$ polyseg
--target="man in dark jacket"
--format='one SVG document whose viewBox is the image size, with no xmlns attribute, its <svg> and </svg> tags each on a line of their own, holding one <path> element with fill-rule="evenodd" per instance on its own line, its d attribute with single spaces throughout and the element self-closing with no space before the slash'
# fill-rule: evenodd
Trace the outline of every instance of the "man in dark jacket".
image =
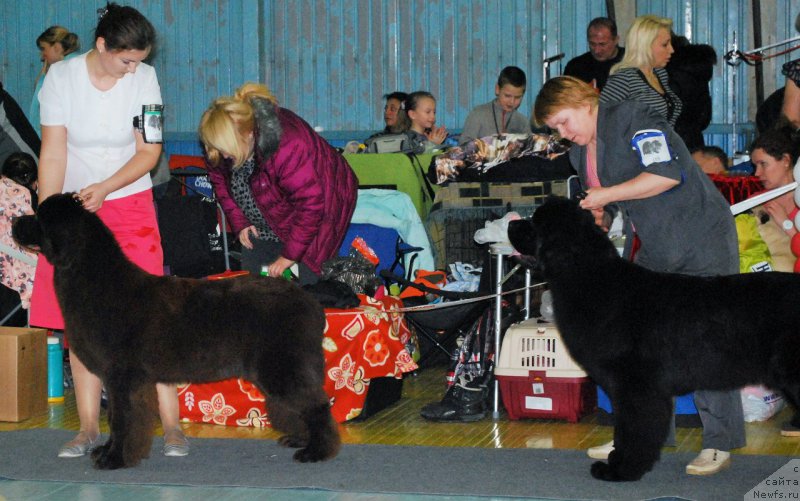
<svg viewBox="0 0 800 501">
<path fill-rule="evenodd" d="M 611 67 L 622 60 L 625 52 L 624 48 L 618 46 L 619 40 L 616 23 L 611 18 L 599 17 L 592 20 L 587 28 L 587 41 L 590 50 L 585 53 L 570 60 L 565 67 L 564 75 L 573 76 L 591 84 L 600 92 L 605 84 Z"/>
</svg>

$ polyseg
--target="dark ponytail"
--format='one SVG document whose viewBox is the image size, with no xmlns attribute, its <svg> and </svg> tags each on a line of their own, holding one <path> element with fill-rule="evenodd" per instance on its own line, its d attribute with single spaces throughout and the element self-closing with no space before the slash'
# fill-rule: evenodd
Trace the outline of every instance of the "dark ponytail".
<svg viewBox="0 0 800 501">
<path fill-rule="evenodd" d="M 156 41 L 156 33 L 153 26 L 139 11 L 132 7 L 119 5 L 115 3 L 108 3 L 106 7 L 99 12 L 100 16 L 95 32 L 95 39 L 102 37 L 105 41 L 107 50 L 146 50 L 152 48 Z"/>
</svg>

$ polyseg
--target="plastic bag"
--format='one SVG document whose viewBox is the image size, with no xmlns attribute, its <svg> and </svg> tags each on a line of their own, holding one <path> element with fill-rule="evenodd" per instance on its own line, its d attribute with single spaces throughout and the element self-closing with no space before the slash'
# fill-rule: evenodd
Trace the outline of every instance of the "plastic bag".
<svg viewBox="0 0 800 501">
<path fill-rule="evenodd" d="M 552 303 L 552 296 L 550 290 L 542 291 L 541 298 L 540 311 L 540 315 L 544 321 L 553 323 L 555 321 L 553 304 Z"/>
<path fill-rule="evenodd" d="M 521 219 L 521 216 L 516 212 L 511 211 L 504 215 L 501 219 L 490 221 L 486 221 L 484 228 L 476 231 L 473 239 L 480 244 L 501 242 L 510 244 L 508 236 L 508 226 L 510 221 Z"/>
<path fill-rule="evenodd" d="M 451 279 L 448 282 L 441 290 L 460 292 L 473 292 L 478 291 L 480 283 L 482 268 L 474 266 L 468 263 L 462 263 L 460 261 L 449 265 Z"/>
<path fill-rule="evenodd" d="M 744 418 L 745 422 L 762 421 L 767 420 L 782 410 L 785 405 L 785 399 L 781 393 L 769 389 L 761 385 L 755 385 L 742 388 L 741 395 Z"/>
<path fill-rule="evenodd" d="M 759 272 L 774 271 L 773 262 L 771 254 L 767 245 L 759 233 L 757 219 L 750 213 L 736 215 L 735 221 L 738 238 L 740 262 L 740 273 Z"/>
<path fill-rule="evenodd" d="M 345 283 L 351 287 L 354 292 L 373 296 L 377 288 L 382 285 L 381 281 L 375 274 L 375 266 L 362 255 L 359 253 L 355 252 L 348 256 L 333 258 L 323 263 L 320 278 L 322 280 L 333 280 Z"/>
</svg>

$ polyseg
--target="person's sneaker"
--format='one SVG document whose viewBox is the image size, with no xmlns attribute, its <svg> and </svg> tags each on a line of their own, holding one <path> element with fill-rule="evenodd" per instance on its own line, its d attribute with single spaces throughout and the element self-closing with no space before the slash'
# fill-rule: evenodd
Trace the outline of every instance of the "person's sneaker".
<svg viewBox="0 0 800 501">
<path fill-rule="evenodd" d="M 800 427 L 793 426 L 790 421 L 787 421 L 782 424 L 781 431 L 781 436 L 792 437 L 800 437 Z"/>
<path fill-rule="evenodd" d="M 687 465 L 686 469 L 686 473 L 692 475 L 712 475 L 728 467 L 731 463 L 730 452 L 713 449 L 703 449 L 698 456 Z"/>
<path fill-rule="evenodd" d="M 75 438 L 61 447 L 58 454 L 58 458 L 74 458 L 81 457 L 89 453 L 99 445 L 100 437 L 99 435 L 92 439 L 84 432 L 79 432 Z"/>
<path fill-rule="evenodd" d="M 487 410 L 488 390 L 485 384 L 479 379 L 468 381 L 463 376 L 449 388 L 441 402 L 436 402 L 425 405 L 419 413 L 423 418 L 433 421 L 450 421 L 471 422 L 481 420 L 486 416 Z"/>
<path fill-rule="evenodd" d="M 591 458 L 601 460 L 607 460 L 610 454 L 614 449 L 614 442 L 613 440 L 604 444 L 587 449 L 587 455 Z"/>
</svg>

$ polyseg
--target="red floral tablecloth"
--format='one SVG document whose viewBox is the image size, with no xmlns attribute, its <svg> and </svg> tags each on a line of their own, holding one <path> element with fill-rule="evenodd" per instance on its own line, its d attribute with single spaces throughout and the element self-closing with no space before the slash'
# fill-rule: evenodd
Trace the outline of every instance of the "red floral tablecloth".
<svg viewBox="0 0 800 501">
<path fill-rule="evenodd" d="M 326 324 L 323 346 L 325 357 L 325 390 L 331 399 L 333 417 L 339 423 L 358 417 L 362 411 L 371 379 L 382 377 L 402 378 L 402 374 L 418 368 L 406 348 L 410 333 L 401 313 L 395 311 L 403 306 L 401 301 L 393 297 L 386 297 L 379 300 L 359 294 L 361 301 L 360 307 L 346 310 L 326 309 Z M 252 383 L 239 379 L 229 379 L 223 381 L 205 384 L 186 384 L 178 387 L 181 419 L 194 422 L 236 426 L 269 427 L 264 397 Z"/>
</svg>

